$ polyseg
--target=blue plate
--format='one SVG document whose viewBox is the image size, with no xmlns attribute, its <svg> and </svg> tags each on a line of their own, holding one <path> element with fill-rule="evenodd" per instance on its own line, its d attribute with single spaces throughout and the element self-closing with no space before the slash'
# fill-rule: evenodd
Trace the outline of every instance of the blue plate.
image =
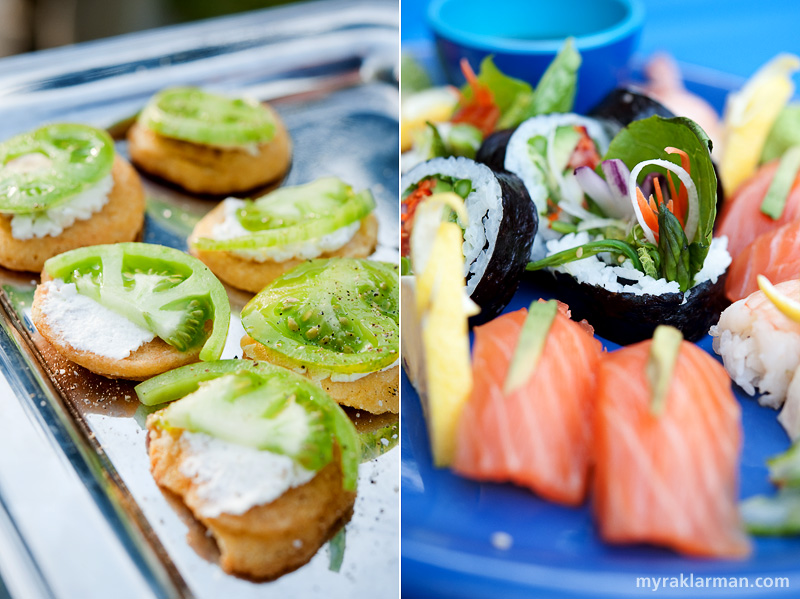
<svg viewBox="0 0 800 599">
<path fill-rule="evenodd" d="M 530 491 L 507 484 L 476 483 L 432 466 L 427 432 L 417 394 L 403 372 L 402 380 L 401 487 L 401 522 L 402 588 L 404 597 L 470 598 L 557 597 L 563 598 L 686 597 L 729 597 L 800 596 L 800 538 L 753 538 L 753 553 L 747 561 L 728 561 L 688 558 L 665 549 L 649 546 L 609 546 L 600 539 L 593 524 L 589 505 L 570 509 L 540 499 Z M 740 473 L 740 496 L 744 498 L 776 490 L 767 479 L 766 459 L 789 448 L 789 439 L 777 420 L 777 411 L 759 406 L 755 399 L 733 387 L 742 408 L 744 443 Z M 705 97 L 720 111 L 727 90 L 713 82 L 687 81 L 687 88 Z M 505 312 L 525 307 L 543 295 L 525 280 Z M 668 577 L 667 584 L 689 585 L 693 574 L 694 585 L 653 589 L 636 580 L 641 577 Z M 491 537 L 499 531 L 512 536 L 510 549 L 495 548 Z M 698 344 L 717 359 L 708 336 Z M 620 346 L 603 340 L 605 349 L 612 351 Z M 724 576 L 727 587 L 721 587 L 721 580 L 713 580 Z"/>
<path fill-rule="evenodd" d="M 653 596 L 654 589 L 636 585 L 639 577 L 676 577 L 676 584 L 689 584 L 689 576 L 694 575 L 695 587 L 658 589 L 658 596 L 704 597 L 709 596 L 761 597 L 800 590 L 800 539 L 754 538 L 754 552 L 747 561 L 727 561 L 687 558 L 668 550 L 649 546 L 613 546 L 603 543 L 593 525 L 589 504 L 579 508 L 568 508 L 544 501 L 529 491 L 510 484 L 479 483 L 457 476 L 448 470 L 433 468 L 425 423 L 417 395 L 404 373 L 402 383 L 401 485 L 402 497 L 402 590 L 405 597 L 477 598 L 546 597 L 626 597 Z M 741 404 L 744 429 L 744 444 L 740 474 L 742 498 L 775 491 L 767 479 L 766 459 L 789 448 L 789 441 L 771 408 L 764 408 L 737 388 L 736 395 Z M 506 312 L 525 307 L 543 295 L 524 281 Z M 729 588 L 696 588 L 700 578 L 725 577 Z M 512 536 L 510 549 L 498 549 L 492 544 L 492 536 L 499 531 Z M 781 577 L 787 580 L 773 582 L 789 588 L 755 588 L 758 577 Z M 715 357 L 709 335 L 698 344 Z M 745 584 L 738 578 L 747 577 L 750 588 L 732 588 L 730 577 L 736 578 L 736 587 Z M 604 341 L 604 347 L 611 351 L 620 346 Z"/>
</svg>

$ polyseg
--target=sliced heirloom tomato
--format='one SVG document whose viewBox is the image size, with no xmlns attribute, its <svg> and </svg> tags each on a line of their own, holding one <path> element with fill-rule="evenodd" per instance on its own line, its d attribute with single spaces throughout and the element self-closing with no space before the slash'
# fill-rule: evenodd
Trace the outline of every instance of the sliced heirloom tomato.
<svg viewBox="0 0 800 599">
<path fill-rule="evenodd" d="M 208 434 L 226 441 L 288 456 L 309 470 L 318 471 L 332 460 L 334 438 L 339 444 L 345 489 L 355 491 L 361 454 L 361 444 L 353 424 L 341 408 L 322 390 L 303 377 L 277 366 L 250 360 L 224 360 L 185 366 L 152 378 L 136 386 L 136 392 L 141 402 L 150 406 L 177 400 L 158 414 L 158 426 L 166 429 L 177 428 Z"/>
<path fill-rule="evenodd" d="M 242 250 L 284 246 L 319 238 L 363 219 L 375 208 L 375 202 L 369 189 L 356 194 L 352 187 L 337 178 L 324 178 L 305 185 L 282 188 L 249 202 L 237 214 L 240 224 L 252 234 L 225 240 L 200 238 L 193 245 L 199 249 L 215 251 Z"/>
<path fill-rule="evenodd" d="M 97 183 L 111 172 L 115 154 L 113 141 L 105 131 L 78 124 L 52 124 L 11 138 L 0 144 L 0 213 L 30 213 L 43 211 L 59 205 Z"/>
<path fill-rule="evenodd" d="M 314 372 L 349 374 L 375 372 L 393 364 L 399 358 L 399 311 L 398 266 L 367 260 L 334 258 L 308 261 L 277 278 L 249 302 L 242 311 L 242 324 L 249 335 L 269 349 Z"/>
<path fill-rule="evenodd" d="M 139 243 L 120 243 L 81 248 L 61 254 L 46 261 L 43 270 L 52 278 L 57 278 L 76 285 L 77 291 L 153 333 L 180 351 L 185 351 L 202 345 L 199 359 L 206 361 L 218 359 L 224 347 L 230 320 L 230 306 L 224 287 L 205 265 L 195 258 L 175 249 L 158 245 Z M 207 334 L 206 323 L 209 319 L 213 321 L 211 333 Z"/>
<path fill-rule="evenodd" d="M 271 112 L 255 100 L 229 97 L 210 93 L 197 88 L 169 88 L 153 96 L 141 113 L 139 123 L 163 136 L 205 145 L 220 146 L 242 146 L 270 142 L 275 135 L 276 125 Z"/>
</svg>

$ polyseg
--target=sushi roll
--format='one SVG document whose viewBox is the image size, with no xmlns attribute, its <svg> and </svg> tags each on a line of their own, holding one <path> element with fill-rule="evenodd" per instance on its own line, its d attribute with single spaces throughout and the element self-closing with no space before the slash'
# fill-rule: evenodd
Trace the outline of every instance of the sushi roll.
<svg viewBox="0 0 800 599">
<path fill-rule="evenodd" d="M 462 197 L 450 192 L 432 195 L 415 210 L 416 227 L 411 240 L 411 264 L 415 274 L 401 276 L 402 309 L 401 332 L 403 366 L 420 399 L 427 426 L 434 465 L 440 467 L 451 465 L 455 452 L 457 431 L 461 413 L 472 388 L 472 375 L 470 359 L 468 319 L 478 308 L 467 296 L 464 275 L 463 231 L 450 217 L 451 210 L 458 218 L 466 216 Z"/>
<path fill-rule="evenodd" d="M 741 413 L 725 370 L 707 353 L 693 344 L 683 341 L 679 332 L 671 327 L 659 327 L 652 339 L 604 355 L 599 365 L 592 452 L 594 464 L 593 511 L 602 538 L 609 543 L 649 543 L 666 546 L 687 555 L 728 558 L 744 558 L 750 553 L 750 544 L 743 531 L 738 511 L 738 478 L 742 436 Z"/>
<path fill-rule="evenodd" d="M 299 372 L 321 386 L 339 404 L 376 414 L 399 411 L 399 311 L 398 270 L 395 265 L 375 261 L 341 258 L 310 260 L 275 279 L 242 309 L 242 324 L 247 334 L 240 340 L 245 358 L 266 361 Z"/>
<path fill-rule="evenodd" d="M 410 240 L 415 224 L 415 212 L 418 205 L 434 193 L 454 192 L 464 200 L 467 221 L 457 221 L 463 232 L 464 272 L 469 295 L 482 311 L 469 322 L 474 325 L 489 320 L 501 312 L 515 292 L 529 258 L 531 245 L 537 229 L 538 217 L 525 187 L 519 178 L 507 173 L 496 173 L 486 166 L 464 157 L 434 159 L 419 165 L 404 175 L 401 180 L 402 197 L 401 214 L 401 256 L 408 257 L 410 252 Z"/>
<path fill-rule="evenodd" d="M 145 199 L 140 179 L 132 166 L 115 152 L 113 141 L 105 131 L 78 124 L 53 124 L 13 137 L 0 144 L 0 266 L 13 270 L 39 272 L 47 259 L 72 249 L 92 245 L 132 241 L 137 237 L 144 223 Z"/>
<path fill-rule="evenodd" d="M 198 222 L 188 239 L 189 251 L 207 265 L 220 279 L 234 287 L 256 293 L 282 274 L 310 259 L 336 257 L 364 258 L 373 253 L 377 244 L 378 223 L 374 213 L 375 202 L 369 190 L 356 193 L 351 186 L 336 178 L 324 178 L 305 185 L 280 188 L 253 201 L 227 198 Z"/>
<path fill-rule="evenodd" d="M 246 191 L 280 180 L 288 170 L 291 162 L 291 143 L 285 126 L 276 112 L 269 106 L 250 99 L 230 98 L 195 88 L 170 88 L 158 93 L 149 101 L 128 133 L 129 151 L 133 162 L 143 170 L 194 193 L 219 195 Z"/>
<path fill-rule="evenodd" d="M 575 178 L 574 172 L 577 168 L 585 166 L 595 169 L 609 145 L 609 137 L 604 126 L 598 121 L 588 117 L 567 113 L 538 116 L 525 121 L 512 131 L 501 131 L 488 137 L 479 149 L 476 159 L 496 171 L 503 171 L 515 174 L 522 180 L 542 223 L 538 233 L 542 239 L 551 239 L 563 233 L 561 222 L 575 216 L 590 217 L 583 205 L 583 193 Z M 532 258 L 540 256 L 541 243 L 534 245 Z"/>
<path fill-rule="evenodd" d="M 603 177 L 589 167 L 576 168 L 575 177 L 584 194 L 585 216 L 571 216 L 559 226 L 570 232 L 546 242 L 545 257 L 527 266 L 530 271 L 549 270 L 556 282 L 555 296 L 569 304 L 575 318 L 589 320 L 599 335 L 622 345 L 650 338 L 658 324 L 669 324 L 680 329 L 686 338 L 693 341 L 703 337 L 728 303 L 724 291 L 726 270 L 731 260 L 724 238 L 711 238 L 715 216 L 717 179 L 710 157 L 710 143 L 701 129 L 688 119 L 653 117 L 630 124 L 614 138 L 600 166 Z"/>
<path fill-rule="evenodd" d="M 350 419 L 323 391 L 305 379 L 282 368 L 246 360 L 227 360 L 180 368 L 154 378 L 136 387 L 140 401 L 150 406 L 174 402 L 147 417 L 147 443 L 152 475 L 158 485 L 175 494 L 208 530 L 220 549 L 220 566 L 225 572 L 260 580 L 272 580 L 307 563 L 325 543 L 351 518 L 355 500 L 361 449 L 359 438 Z"/>
<path fill-rule="evenodd" d="M 567 505 L 578 505 L 583 502 L 588 488 L 591 457 L 592 414 L 596 387 L 596 374 L 602 349 L 590 326 L 572 321 L 567 306 L 552 300 L 532 303 L 531 308 L 505 314 L 484 325 L 476 327 L 473 351 L 473 390 L 463 410 L 458 428 L 454 470 L 465 477 L 486 481 L 510 481 L 529 488 L 543 498 Z"/>
<path fill-rule="evenodd" d="M 135 242 L 76 249 L 49 259 L 44 265 L 41 284 L 37 286 L 31 308 L 32 321 L 38 331 L 61 355 L 93 372 L 109 378 L 141 380 L 186 364 L 218 359 L 223 349 L 229 328 L 230 308 L 225 288 L 202 263 L 180 251 L 157 245 Z"/>
<path fill-rule="evenodd" d="M 709 330 L 713 338 L 713 348 L 722 358 L 725 368 L 733 381 L 750 395 L 760 394 L 758 400 L 763 405 L 778 409 L 783 408 L 778 418 L 792 439 L 800 439 L 800 357 L 800 322 L 780 308 L 781 302 L 775 303 L 763 290 L 757 290 L 745 298 L 735 302 L 721 314 L 719 322 Z M 800 280 L 796 278 L 766 288 L 771 296 L 800 302 Z"/>
</svg>

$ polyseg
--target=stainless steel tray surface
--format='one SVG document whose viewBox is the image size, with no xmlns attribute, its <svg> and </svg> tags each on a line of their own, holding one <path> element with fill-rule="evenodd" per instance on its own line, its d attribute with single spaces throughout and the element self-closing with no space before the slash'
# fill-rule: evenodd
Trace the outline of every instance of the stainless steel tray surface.
<svg viewBox="0 0 800 599">
<path fill-rule="evenodd" d="M 34 329 L 28 314 L 38 276 L 0 271 L 0 574 L 13 597 L 196 597 L 200 598 L 397 596 L 399 592 L 399 463 L 397 417 L 350 413 L 369 443 L 361 468 L 355 515 L 344 531 L 302 568 L 273 582 L 257 583 L 224 574 L 218 566 L 216 545 L 178 500 L 160 491 L 150 475 L 143 425 L 148 411 L 136 401 L 132 384 L 98 377 L 60 357 Z M 118 151 L 125 153 L 124 131 L 150 94 L 168 85 L 192 84 L 269 100 L 287 123 L 294 145 L 292 168 L 283 184 L 299 184 L 326 175 L 339 176 L 359 189 L 369 187 L 377 199 L 380 230 L 376 259 L 397 261 L 398 201 L 398 95 L 396 78 L 398 11 L 396 3 L 331 1 L 298 5 L 139 34 L 0 61 L 0 139 L 50 121 L 80 121 L 107 128 L 118 138 Z M 143 176 L 148 200 L 143 240 L 184 249 L 187 232 L 218 200 L 194 197 Z M 251 295 L 229 288 L 233 317 L 224 357 L 241 357 L 239 311 Z"/>
</svg>

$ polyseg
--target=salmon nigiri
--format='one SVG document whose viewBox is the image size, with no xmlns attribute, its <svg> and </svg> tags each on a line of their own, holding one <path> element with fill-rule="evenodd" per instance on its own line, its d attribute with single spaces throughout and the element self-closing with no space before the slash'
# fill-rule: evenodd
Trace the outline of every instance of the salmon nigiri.
<svg viewBox="0 0 800 599">
<path fill-rule="evenodd" d="M 747 297 L 758 289 L 757 276 L 762 274 L 775 284 L 800 277 L 800 220 L 782 226 L 761 236 L 748 246 L 732 261 L 726 282 L 726 296 L 733 302 Z"/>
<path fill-rule="evenodd" d="M 527 314 L 525 309 L 503 315 L 482 326 L 476 327 L 473 355 L 474 387 L 460 419 L 454 468 L 460 474 L 473 479 L 499 482 L 510 481 L 529 488 L 544 498 L 568 505 L 579 505 L 583 500 L 587 491 L 590 459 L 592 405 L 596 381 L 596 372 L 602 348 L 588 325 L 570 320 L 567 305 L 559 303 L 533 371 L 523 373 L 522 385 L 507 393 L 507 378 Z"/>
<path fill-rule="evenodd" d="M 777 160 L 764 166 L 742 185 L 730 199 L 726 201 L 720 215 L 717 236 L 728 236 L 728 251 L 734 259 L 750 244 L 760 236 L 786 224 L 800 219 L 800 173 L 795 177 L 780 217 L 775 220 L 761 211 L 761 206 L 778 168 L 779 162 Z"/>
<path fill-rule="evenodd" d="M 749 553 L 750 543 L 742 530 L 737 508 L 739 456 L 742 442 L 740 410 L 731 389 L 730 380 L 722 366 L 708 354 L 691 343 L 683 341 L 679 331 L 670 327 L 658 327 L 654 338 L 604 355 L 599 370 L 593 447 L 594 463 L 593 508 L 602 538 L 613 543 L 644 542 L 668 546 L 680 552 L 696 556 L 743 557 Z"/>
</svg>

